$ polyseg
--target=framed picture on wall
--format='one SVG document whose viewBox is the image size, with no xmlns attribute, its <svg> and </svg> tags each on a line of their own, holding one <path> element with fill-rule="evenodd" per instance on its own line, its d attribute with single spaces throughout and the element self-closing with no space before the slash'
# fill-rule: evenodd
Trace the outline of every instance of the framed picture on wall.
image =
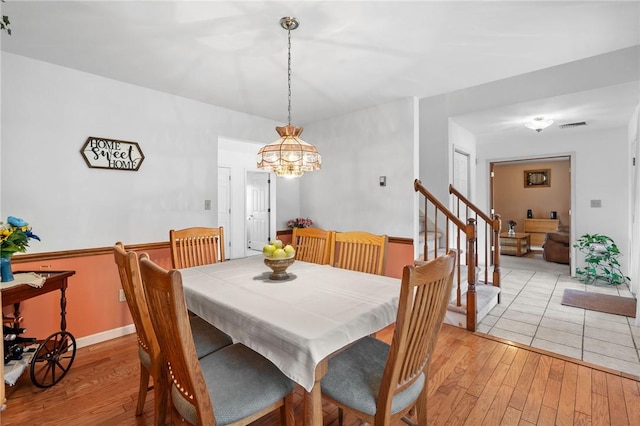
<svg viewBox="0 0 640 426">
<path fill-rule="evenodd" d="M 550 187 L 550 169 L 540 169 L 536 170 L 524 170 L 524 188 L 541 187 Z"/>
</svg>

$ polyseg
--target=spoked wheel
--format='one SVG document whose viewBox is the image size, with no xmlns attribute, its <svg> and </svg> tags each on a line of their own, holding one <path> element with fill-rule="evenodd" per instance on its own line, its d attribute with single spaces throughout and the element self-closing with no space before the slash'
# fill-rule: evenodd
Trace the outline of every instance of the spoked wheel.
<svg viewBox="0 0 640 426">
<path fill-rule="evenodd" d="M 76 353 L 76 345 L 75 338 L 69 333 L 65 331 L 60 331 L 51 335 L 40 344 L 33 357 L 31 362 L 30 375 L 32 383 L 38 387 L 45 388 L 53 386 L 58 382 L 66 375 L 72 364 Z"/>
</svg>

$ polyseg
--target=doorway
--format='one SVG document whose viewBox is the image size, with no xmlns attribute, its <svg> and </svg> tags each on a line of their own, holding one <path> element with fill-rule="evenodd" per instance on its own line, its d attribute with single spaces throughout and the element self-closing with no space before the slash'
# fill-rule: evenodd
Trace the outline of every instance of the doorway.
<svg viewBox="0 0 640 426">
<path fill-rule="evenodd" d="M 246 214 L 247 220 L 246 224 L 247 234 L 247 249 L 254 251 L 261 253 L 264 246 L 269 243 L 270 227 L 269 229 L 270 201 L 270 174 L 265 172 L 247 172 L 246 197 Z"/>
<path fill-rule="evenodd" d="M 572 215 L 574 201 L 573 184 L 571 173 L 573 159 L 571 155 L 522 159 L 494 162 L 490 162 L 490 211 L 501 216 L 503 231 L 508 221 L 514 221 L 516 233 L 534 232 L 530 237 L 531 251 L 520 259 L 512 259 L 508 256 L 501 257 L 507 264 L 511 261 L 539 261 L 541 267 L 549 263 L 544 259 L 542 246 L 547 230 L 542 233 L 525 230 L 525 219 L 531 224 L 530 219 L 543 219 L 547 222 L 558 221 L 554 225 L 569 231 L 569 245 L 567 249 L 569 258 L 568 273 L 573 273 L 573 251 L 572 246 L 574 222 Z M 532 185 L 525 177 L 532 173 L 543 174 L 549 178 L 543 184 Z"/>
</svg>

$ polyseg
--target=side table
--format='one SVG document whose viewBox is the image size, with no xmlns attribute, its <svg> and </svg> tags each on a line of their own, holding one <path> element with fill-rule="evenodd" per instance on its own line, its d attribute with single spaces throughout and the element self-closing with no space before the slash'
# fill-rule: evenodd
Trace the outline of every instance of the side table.
<svg viewBox="0 0 640 426">
<path fill-rule="evenodd" d="M 530 251 L 530 234 L 526 233 L 517 233 L 510 235 L 506 232 L 500 234 L 500 254 L 509 255 L 522 256 Z"/>
</svg>

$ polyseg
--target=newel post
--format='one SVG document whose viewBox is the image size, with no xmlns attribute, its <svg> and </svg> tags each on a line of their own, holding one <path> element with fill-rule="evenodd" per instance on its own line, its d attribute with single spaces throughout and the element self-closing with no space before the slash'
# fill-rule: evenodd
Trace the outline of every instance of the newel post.
<svg viewBox="0 0 640 426">
<path fill-rule="evenodd" d="M 476 255 L 475 251 L 476 237 L 476 220 L 470 217 L 467 221 L 466 233 L 467 241 L 467 256 L 468 278 L 467 303 L 467 329 L 470 331 L 475 331 L 476 329 L 477 312 L 476 305 L 476 291 L 475 287 L 476 281 Z"/>
<path fill-rule="evenodd" d="M 493 275 L 493 286 L 501 287 L 500 248 L 501 219 L 501 216 L 498 214 L 494 214 L 492 226 L 494 236 L 493 259 L 494 266 Z M 501 293 L 498 293 L 498 303 L 500 303 L 500 299 Z"/>
</svg>

